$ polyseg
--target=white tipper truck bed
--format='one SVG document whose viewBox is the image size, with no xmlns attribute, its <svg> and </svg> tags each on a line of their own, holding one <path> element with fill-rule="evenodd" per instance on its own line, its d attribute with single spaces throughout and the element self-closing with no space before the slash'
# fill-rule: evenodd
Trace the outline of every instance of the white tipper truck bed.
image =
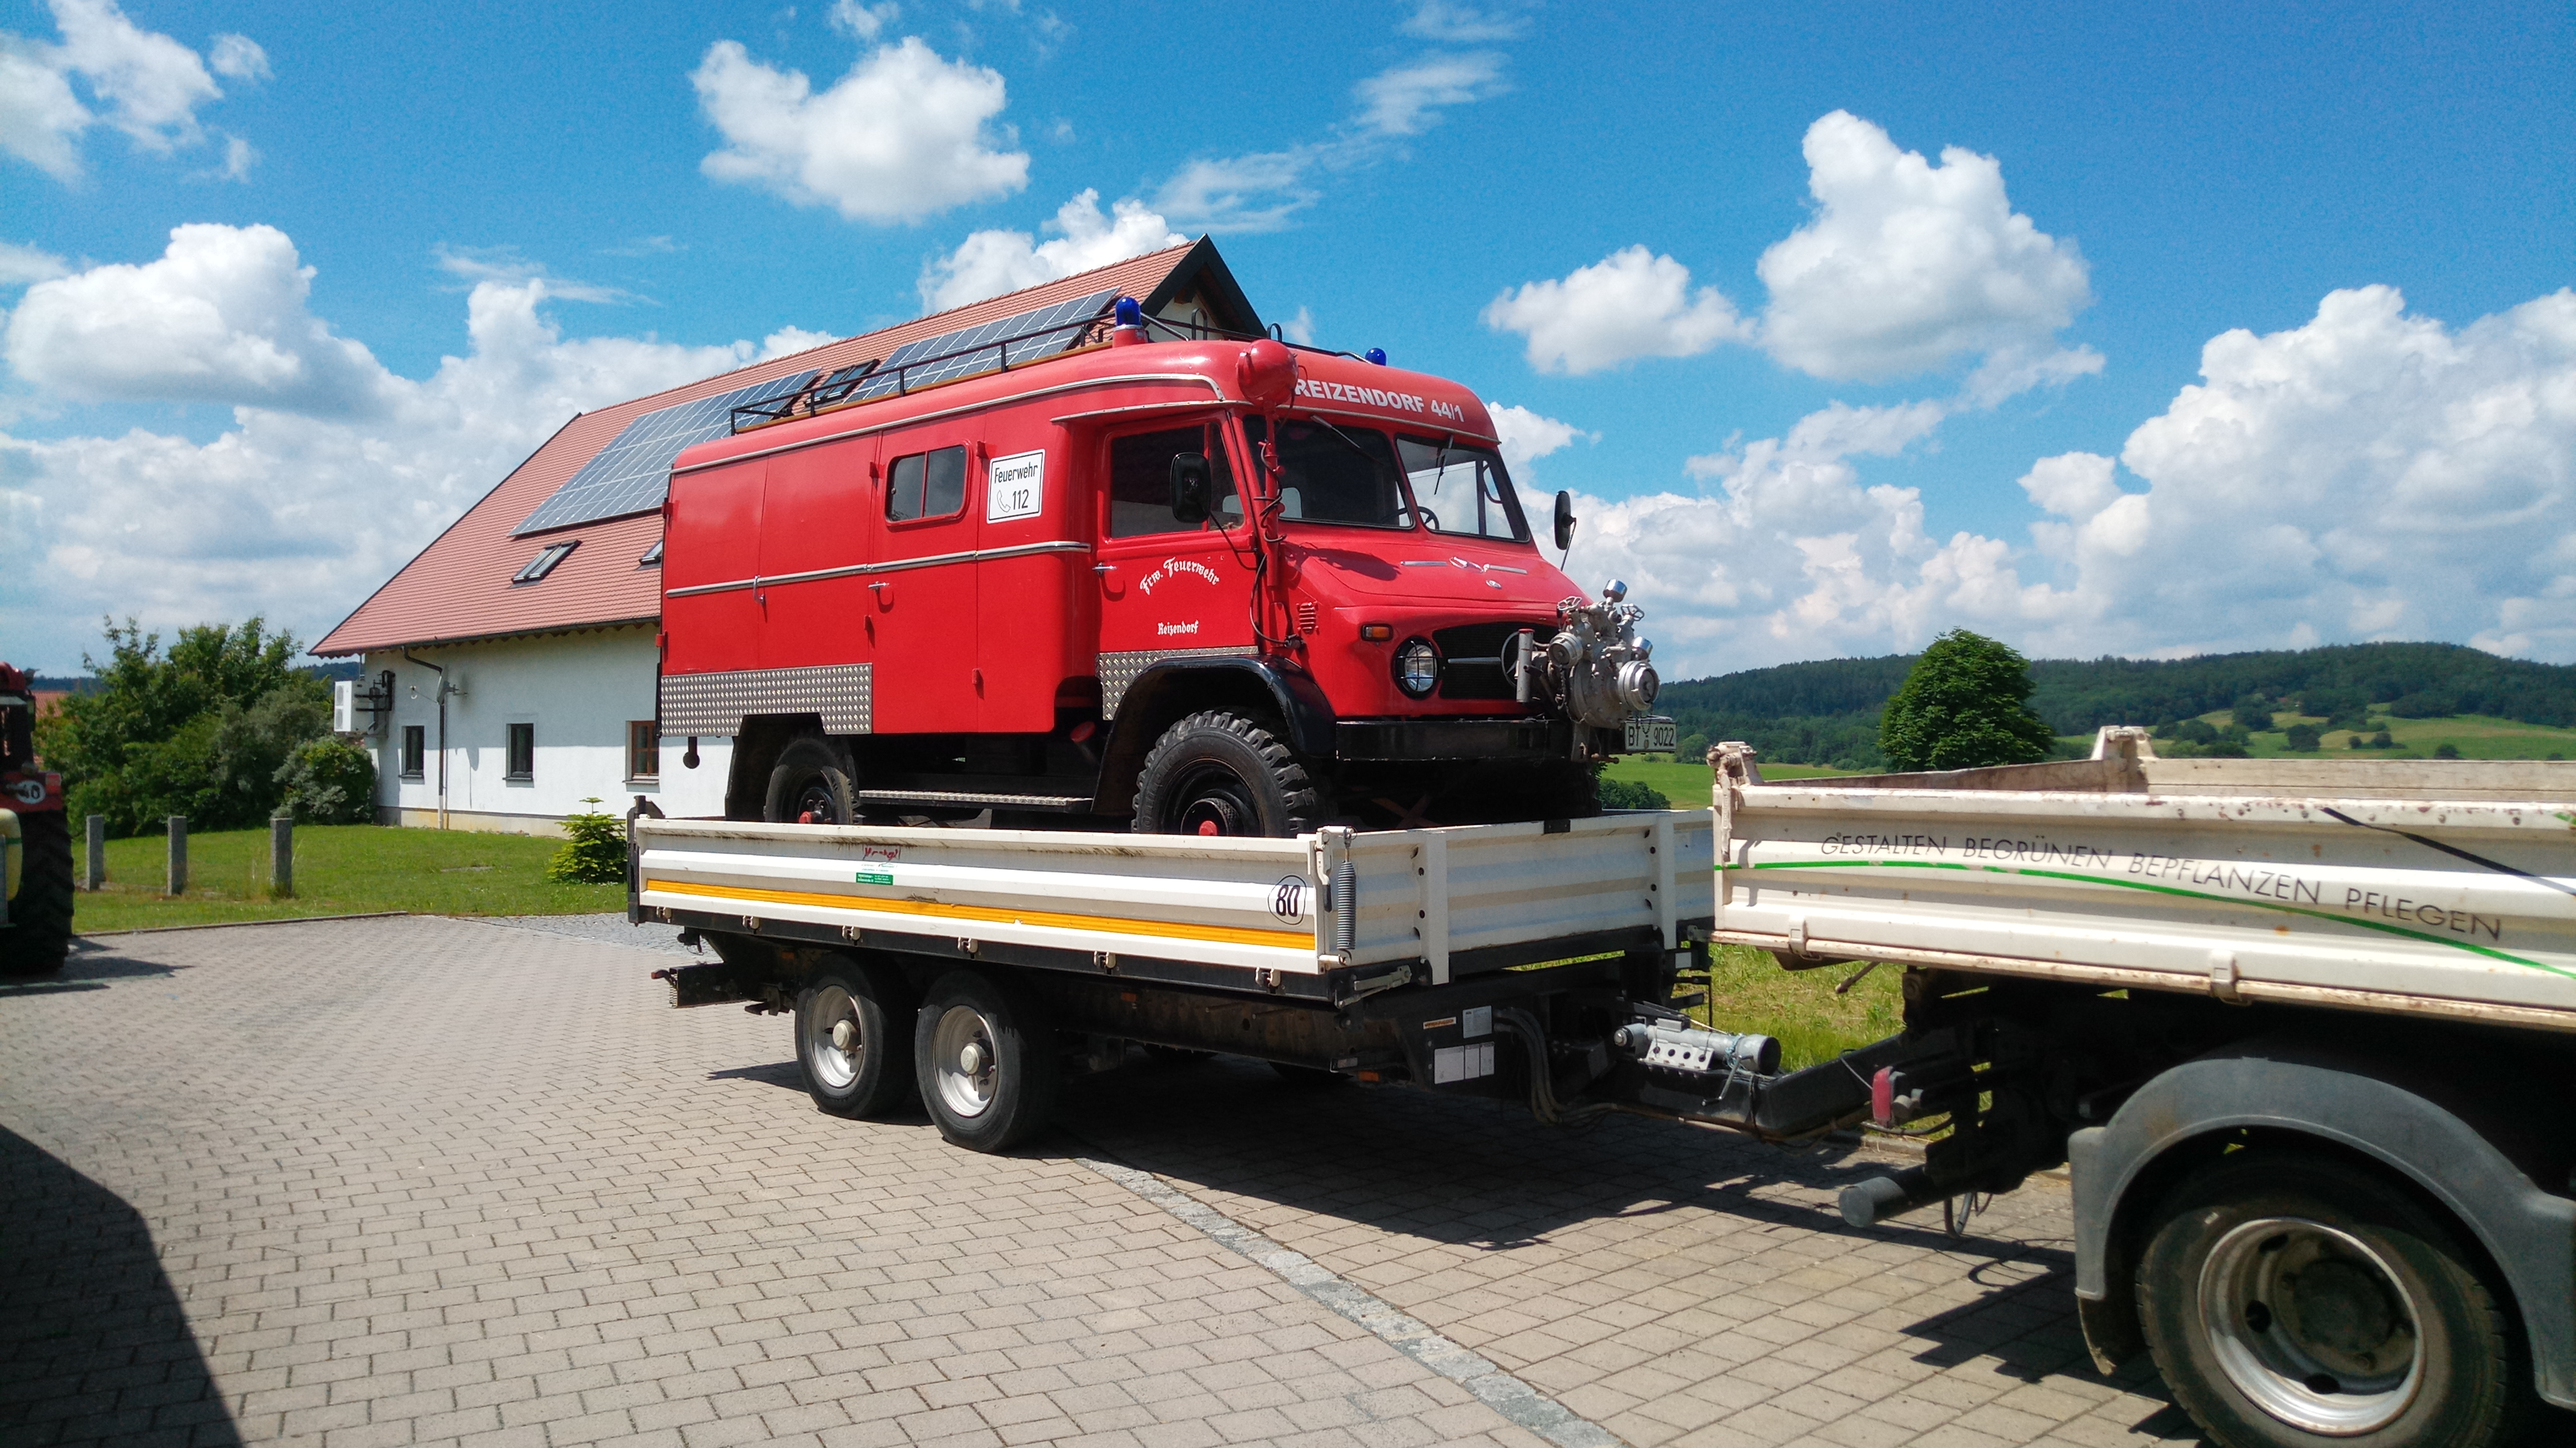
<svg viewBox="0 0 2576 1448">
<path fill-rule="evenodd" d="M 1546 1123 L 1629 1110 L 1797 1142 L 1866 1121 L 1925 1140 L 1923 1163 L 1845 1189 L 1850 1229 L 2071 1166 L 2080 1318 L 2104 1369 L 2151 1348 L 2179 1400 L 2229 1448 L 2482 1448 L 2576 1390 L 2576 764 L 2158 759 L 2142 730 L 2110 729 L 2091 760 L 1959 772 L 1765 783 L 1746 746 L 1719 746 L 1711 811 L 1612 812 L 1593 819 L 1261 839 L 632 820 L 629 916 L 681 924 L 719 959 L 663 972 L 676 1002 L 793 1014 L 799 1068 L 818 1106 L 855 1117 L 901 1109 L 916 1093 L 951 1142 L 996 1151 L 1040 1130 L 1064 1072 L 1114 1066 L 1129 1046 L 1258 1056 L 1288 1073 L 1521 1099 Z M 1721 946 L 1770 949 L 1785 968 L 1903 969 L 1904 1032 L 1785 1075 L 1773 1040 L 1688 1019 L 1692 968 Z"/>
</svg>

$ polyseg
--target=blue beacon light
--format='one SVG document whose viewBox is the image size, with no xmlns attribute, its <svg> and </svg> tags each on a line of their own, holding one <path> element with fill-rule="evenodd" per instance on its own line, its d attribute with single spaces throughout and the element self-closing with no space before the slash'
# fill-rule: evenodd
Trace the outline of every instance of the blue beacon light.
<svg viewBox="0 0 2576 1448">
<path fill-rule="evenodd" d="M 1383 366 L 1387 364 L 1387 355 L 1383 349 L 1372 347 L 1364 354 L 1365 360 L 1373 364 Z"/>
<path fill-rule="evenodd" d="M 1116 300 L 1114 308 L 1115 325 L 1124 328 L 1137 328 L 1142 326 L 1141 306 L 1137 300 L 1131 297 L 1121 296 Z"/>
</svg>

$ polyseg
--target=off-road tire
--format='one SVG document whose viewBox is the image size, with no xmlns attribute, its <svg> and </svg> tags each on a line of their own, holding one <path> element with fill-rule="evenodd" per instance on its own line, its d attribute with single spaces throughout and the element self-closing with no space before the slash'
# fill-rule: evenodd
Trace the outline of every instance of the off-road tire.
<svg viewBox="0 0 2576 1448">
<path fill-rule="evenodd" d="M 74 879 L 67 815 L 56 810 L 20 814 L 23 856 L 18 893 L 7 901 L 9 926 L 0 929 L 0 976 L 27 977 L 53 974 L 64 964 L 72 934 L 74 907 Z"/>
<path fill-rule="evenodd" d="M 1274 720 L 1219 710 L 1191 714 L 1169 727 L 1150 750 L 1138 775 L 1133 828 L 1140 833 L 1225 835 L 1288 838 L 1316 828 L 1323 815 L 1323 800 L 1304 765 L 1281 739 L 1285 729 Z"/>
<path fill-rule="evenodd" d="M 879 1118 L 901 1110 L 915 1094 L 913 997 L 900 971 L 877 961 L 847 960 L 818 971 L 798 994 L 793 1015 L 798 1062 L 804 1085 L 820 1111 L 855 1118 Z M 854 1051 L 841 1048 L 834 1028 L 845 1020 L 853 1027 Z"/>
<path fill-rule="evenodd" d="M 1008 1151 L 1045 1129 L 1052 1119 L 1061 1073 L 1060 1046 L 1044 1004 L 1017 982 L 1002 974 L 971 968 L 951 971 L 931 985 L 916 1016 L 913 1053 L 920 1096 L 934 1124 L 949 1143 L 986 1154 Z M 959 1070 L 959 1012 L 971 1013 L 974 1042 L 989 1052 L 988 1075 Z"/>
<path fill-rule="evenodd" d="M 762 818 L 769 823 L 804 823 L 851 824 L 858 822 L 851 762 L 843 748 L 824 738 L 808 735 L 791 740 L 781 752 L 771 771 Z M 800 818 L 810 811 L 818 817 L 811 819 Z"/>
<path fill-rule="evenodd" d="M 1302 1091 L 1326 1090 L 1349 1084 L 1352 1078 L 1327 1069 L 1273 1061 L 1269 1065 L 1279 1079 L 1289 1087 Z"/>
<path fill-rule="evenodd" d="M 2152 1219 L 2135 1281 L 2141 1326 L 2170 1391 L 2207 1434 L 2225 1448 L 2498 1448 L 2511 1441 L 2530 1399 L 2528 1368 L 2516 1324 L 2447 1223 L 2395 1184 L 2371 1171 L 2324 1155 L 2260 1149 L 2230 1154 L 2189 1176 L 2164 1198 Z M 2313 1336 L 2365 1338 L 2389 1321 L 2411 1321 L 2417 1377 L 2410 1399 L 2397 1387 L 2385 1392 L 2385 1421 L 2346 1423 L 2329 1432 L 2294 1422 L 2258 1401 L 2267 1394 L 2293 1412 L 2317 1411 L 2294 1398 L 2301 1386 L 2349 1412 L 2365 1410 L 2369 1401 L 2326 1372 L 2299 1381 L 2296 1351 L 2271 1359 L 2301 1334 L 2286 1322 L 2299 1297 L 2284 1297 L 2280 1314 L 2258 1296 L 2231 1289 L 2230 1262 L 2287 1261 L 2318 1228 L 2358 1243 L 2387 1270 L 2376 1275 L 2347 1255 L 2331 1268 L 2345 1281 L 2391 1282 L 2413 1311 L 2385 1316 L 2348 1310 L 2354 1301 L 2396 1302 L 2380 1287 L 2367 1297 L 2326 1291 Z M 2333 1258 L 2282 1271 L 2273 1286 L 2286 1289 Z"/>
</svg>

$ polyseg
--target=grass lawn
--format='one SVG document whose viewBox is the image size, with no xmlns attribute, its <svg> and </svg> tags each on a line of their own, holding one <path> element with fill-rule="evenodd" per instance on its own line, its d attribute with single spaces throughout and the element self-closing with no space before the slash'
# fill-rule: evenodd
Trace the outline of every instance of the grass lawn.
<svg viewBox="0 0 2576 1448">
<path fill-rule="evenodd" d="M 160 835 L 108 841 L 106 889 L 75 896 L 75 929 L 84 934 L 135 928 L 390 911 L 467 915 L 596 913 L 624 909 L 622 885 L 565 885 L 545 879 L 544 868 L 563 841 L 522 836 L 359 825 L 296 828 L 295 899 L 268 899 L 269 837 L 266 829 L 190 834 L 188 893 L 178 900 L 165 897 L 167 845 Z"/>
<path fill-rule="evenodd" d="M 2576 757 L 2576 731 L 2485 716 L 2466 715 L 2427 719 L 2386 718 L 2384 722 L 2396 747 L 2386 750 L 2350 749 L 2351 730 L 2337 730 L 2323 734 L 2316 757 L 2375 759 L 2430 759 L 2441 744 L 2451 743 L 2465 759 L 2506 760 Z M 2291 757 L 2283 731 L 2254 732 L 2247 749 L 2253 757 Z M 2231 716 L 2224 710 L 2200 717 L 2223 729 Z M 2320 716 L 2302 721 L 2321 728 L 2327 722 Z"/>
<path fill-rule="evenodd" d="M 1705 808 L 1709 804 L 1713 778 L 1711 767 L 1702 762 L 1670 763 L 1648 756 L 1631 755 L 1615 758 L 1604 771 L 1607 778 L 1644 784 L 1664 794 L 1676 808 Z M 1852 772 L 1817 766 L 1760 763 L 1765 781 L 1776 781 L 1847 774 Z"/>
</svg>

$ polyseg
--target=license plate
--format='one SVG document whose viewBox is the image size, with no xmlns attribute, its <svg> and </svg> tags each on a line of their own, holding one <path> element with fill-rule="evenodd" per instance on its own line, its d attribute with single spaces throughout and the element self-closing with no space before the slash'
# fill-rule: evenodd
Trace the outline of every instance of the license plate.
<svg viewBox="0 0 2576 1448">
<path fill-rule="evenodd" d="M 1625 722 L 1625 747 L 1627 752 L 1672 752 L 1678 748 L 1678 727 L 1676 719 L 1646 716 L 1629 718 Z"/>
</svg>

